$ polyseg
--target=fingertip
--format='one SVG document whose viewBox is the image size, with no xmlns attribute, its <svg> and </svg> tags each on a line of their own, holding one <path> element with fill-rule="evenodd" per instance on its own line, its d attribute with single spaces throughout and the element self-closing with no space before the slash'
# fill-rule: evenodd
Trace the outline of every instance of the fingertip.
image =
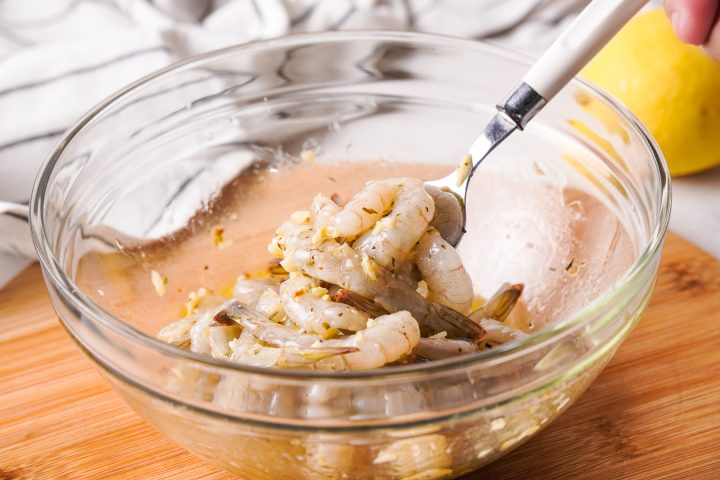
<svg viewBox="0 0 720 480">
<path fill-rule="evenodd" d="M 716 23 L 713 28 L 706 42 L 703 46 L 703 49 L 707 55 L 716 61 L 720 63 L 720 23 Z"/>
<path fill-rule="evenodd" d="M 666 13 L 679 39 L 686 43 L 698 45 L 705 43 L 709 36 L 718 6 L 716 0 L 665 0 L 664 5 Z"/>
</svg>

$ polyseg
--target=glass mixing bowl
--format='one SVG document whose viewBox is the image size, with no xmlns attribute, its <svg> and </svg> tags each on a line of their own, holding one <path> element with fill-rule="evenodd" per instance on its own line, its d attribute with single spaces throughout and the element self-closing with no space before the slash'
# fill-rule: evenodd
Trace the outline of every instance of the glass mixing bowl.
<svg viewBox="0 0 720 480">
<path fill-rule="evenodd" d="M 526 341 L 438 362 L 341 373 L 255 368 L 201 356 L 155 340 L 159 328 L 176 319 L 188 295 L 203 287 L 211 297 L 225 291 L 239 274 L 262 269 L 270 257 L 265 248 L 276 226 L 293 211 L 306 207 L 318 191 L 347 198 L 371 178 L 405 175 L 435 178 L 451 171 L 494 111 L 494 106 L 520 79 L 530 62 L 513 54 L 475 42 L 417 34 L 357 32 L 290 37 L 218 51 L 183 62 L 145 78 L 103 102 L 72 127 L 40 172 L 31 203 L 32 232 L 52 301 L 65 328 L 113 386 L 142 417 L 190 451 L 245 478 L 452 478 L 487 464 L 533 436 L 576 400 L 600 371 L 645 310 L 655 279 L 669 212 L 669 178 L 659 150 L 636 119 L 612 99 L 588 84 L 575 80 L 522 132 L 515 133 L 479 168 L 470 190 L 468 231 L 459 248 L 479 294 L 488 295 L 505 281 L 525 283 L 522 308 L 512 320 L 532 334 Z M 168 280 L 160 297 L 150 283 L 152 269 Z"/>
</svg>

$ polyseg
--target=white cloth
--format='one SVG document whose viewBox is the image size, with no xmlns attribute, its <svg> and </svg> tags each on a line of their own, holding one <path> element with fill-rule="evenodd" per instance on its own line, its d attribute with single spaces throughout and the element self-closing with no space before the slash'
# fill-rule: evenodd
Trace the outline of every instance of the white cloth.
<svg viewBox="0 0 720 480">
<path fill-rule="evenodd" d="M 0 125 L 0 200 L 26 201 L 39 164 L 67 127 L 90 107 L 114 91 L 145 74 L 182 58 L 225 46 L 298 32 L 338 29 L 410 29 L 484 39 L 529 52 L 541 51 L 552 39 L 569 15 L 584 4 L 584 0 L 444 0 L 235 0 L 229 1 L 189 0 L 4 0 L 0 4 L 0 110 L 4 118 Z"/>
<path fill-rule="evenodd" d="M 144 75 L 183 58 L 225 46 L 299 32 L 330 30 L 373 29 L 413 30 L 482 39 L 533 54 L 541 52 L 587 0 L 196 0 L 0 0 L 0 202 L 5 201 L 27 203 L 38 167 L 69 125 L 93 105 L 116 90 Z M 16 215 L 0 215 L 0 286 L 27 263 L 11 257 L 21 254 L 17 239 L 27 235 L 27 224 Z"/>
</svg>

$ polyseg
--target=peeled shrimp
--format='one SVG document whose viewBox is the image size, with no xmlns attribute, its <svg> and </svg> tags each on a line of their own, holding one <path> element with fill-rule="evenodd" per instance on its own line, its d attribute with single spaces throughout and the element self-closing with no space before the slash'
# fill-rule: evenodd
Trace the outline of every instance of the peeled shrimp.
<svg viewBox="0 0 720 480">
<path fill-rule="evenodd" d="M 425 186 L 426 190 L 433 199 L 435 206 L 435 213 L 430 223 L 431 226 L 438 230 L 441 236 L 451 245 L 456 245 L 463 233 L 464 221 L 463 200 L 453 193 L 433 186 Z"/>
<path fill-rule="evenodd" d="M 368 315 L 346 304 L 332 301 L 329 296 L 327 289 L 321 287 L 317 281 L 299 273 L 294 272 L 289 279 L 282 283 L 280 287 L 280 299 L 286 313 L 290 320 L 305 332 L 322 334 L 331 329 L 339 329 L 357 331 L 365 328 L 368 319 Z"/>
<path fill-rule="evenodd" d="M 398 185 L 391 180 L 371 181 L 343 207 L 339 207 L 332 215 L 327 217 L 319 216 L 320 221 L 317 225 L 318 228 L 326 228 L 333 237 L 353 238 L 368 230 L 386 213 L 392 208 L 398 194 Z"/>
<path fill-rule="evenodd" d="M 393 270 L 403 262 L 423 234 L 434 214 L 435 208 L 433 200 L 425 190 L 422 180 L 407 178 L 401 178 L 382 181 L 395 187 L 396 194 L 393 205 L 387 214 L 376 222 L 371 230 L 364 233 L 353 243 L 353 248 L 359 252 L 371 258 L 378 264 L 386 268 Z M 381 182 L 372 182 L 367 188 Z"/>
<path fill-rule="evenodd" d="M 224 304 L 217 307 L 206 310 L 198 316 L 189 332 L 190 344 L 190 350 L 196 353 L 203 354 L 211 354 L 213 349 L 211 343 L 210 336 L 211 332 L 210 329 L 212 324 L 214 324 L 214 317 L 217 312 L 223 309 Z"/>
<path fill-rule="evenodd" d="M 379 317 L 369 322 L 366 329 L 344 338 L 335 339 L 315 343 L 327 347 L 333 347 L 356 348 L 358 350 L 329 360 L 343 363 L 348 370 L 370 369 L 377 368 L 400 359 L 405 356 L 410 354 L 417 344 L 420 338 L 420 332 L 418 324 L 408 311 L 401 311 Z"/>
<path fill-rule="evenodd" d="M 272 322 L 257 310 L 249 306 L 236 301 L 230 301 L 223 306 L 225 307 L 215 316 L 216 321 L 228 321 L 235 322 L 244 327 L 243 333 L 248 332 L 254 337 L 266 344 L 273 346 L 311 347 L 319 337 L 315 335 L 301 333 L 296 329 Z"/>
<path fill-rule="evenodd" d="M 480 325 L 486 330 L 487 336 L 484 340 L 484 342 L 490 345 L 499 345 L 517 341 L 525 340 L 528 336 L 528 334 L 504 324 L 496 320 L 485 318 L 479 321 Z"/>
<path fill-rule="evenodd" d="M 317 336 L 300 333 L 295 329 L 276 324 L 266 319 L 257 311 L 245 305 L 235 302 L 228 304 L 223 314 L 236 321 L 262 343 L 272 345 L 277 350 L 291 349 L 292 357 L 283 356 L 283 361 L 291 360 L 298 364 L 298 352 L 305 360 L 313 353 L 324 356 L 313 363 L 313 368 L 328 370 L 353 370 L 377 368 L 400 359 L 404 356 L 410 354 L 420 339 L 420 333 L 418 325 L 414 318 L 406 311 L 381 316 L 373 320 L 368 321 L 367 328 L 354 334 L 330 340 L 323 340 Z M 267 352 L 257 347 L 253 347 L 252 359 L 260 358 L 260 362 L 277 361 L 280 352 Z"/>
<path fill-rule="evenodd" d="M 276 322 L 282 321 L 286 315 L 279 292 L 272 288 L 267 288 L 261 295 L 255 304 L 255 308 L 270 319 Z"/>
<path fill-rule="evenodd" d="M 287 221 L 280 226 L 270 246 L 270 250 L 278 252 L 284 257 L 282 264 L 287 271 L 300 271 L 307 275 L 356 293 L 380 304 L 386 311 L 393 312 L 407 309 L 419 324 L 424 337 L 446 330 L 451 337 L 476 339 L 482 337 L 485 333 L 479 325 L 460 313 L 439 303 L 429 302 L 412 287 L 367 256 L 363 256 L 346 243 L 339 243 L 336 239 L 328 238 L 319 239 L 314 237 L 311 222 L 298 223 L 293 221 Z"/>
<path fill-rule="evenodd" d="M 291 221 L 287 221 L 280 226 L 271 247 L 277 246 L 285 259 L 281 262 L 289 272 L 300 271 L 311 277 L 346 288 L 366 296 L 372 296 L 376 288 L 373 284 L 375 279 L 368 275 L 362 268 L 363 262 L 362 256 L 346 243 L 341 243 L 331 238 L 314 238 L 312 225 L 304 224 L 297 224 Z"/>
<path fill-rule="evenodd" d="M 374 315 L 379 311 L 392 312 L 403 310 L 408 311 L 418 323 L 423 337 L 427 337 L 444 331 L 452 338 L 478 341 L 484 337 L 485 333 L 481 326 L 464 315 L 444 305 L 427 301 L 421 294 L 414 290 L 403 281 L 385 272 L 382 289 L 378 290 L 372 298 L 367 298 L 348 290 L 342 289 L 335 295 L 337 301 L 341 301 Z"/>
<path fill-rule="evenodd" d="M 269 288 L 277 290 L 278 281 L 271 278 L 264 278 L 248 279 L 243 276 L 240 276 L 233 287 L 232 293 L 235 299 L 243 303 L 250 305 L 255 305 L 263 293 Z"/>
<path fill-rule="evenodd" d="M 467 273 L 457 252 L 440 234 L 435 228 L 429 227 L 421 238 L 417 246 L 416 257 L 416 263 L 428 287 L 429 295 L 429 300 L 446 306 L 464 314 L 468 313 L 472 304 L 473 296 L 472 281 Z"/>
<path fill-rule="evenodd" d="M 222 325 L 217 323 L 209 324 L 208 332 L 209 332 L 208 336 L 210 347 L 210 353 L 213 358 L 226 358 L 230 356 L 232 352 L 229 343 L 240 336 L 242 332 L 242 327 L 239 325 Z"/>
<path fill-rule="evenodd" d="M 288 221 L 279 228 L 272 245 L 276 245 L 284 256 L 283 265 L 289 271 L 300 271 L 310 276 L 358 294 L 376 302 L 389 312 L 408 310 L 419 324 L 424 336 L 432 335 L 446 330 L 451 337 L 477 339 L 485 335 L 480 326 L 460 313 L 439 303 L 429 302 L 412 287 L 369 258 L 362 256 L 346 243 L 340 243 L 334 239 L 327 238 L 318 243 L 313 239 L 312 226 Z"/>
<path fill-rule="evenodd" d="M 485 333 L 479 325 L 460 313 L 439 303 L 429 302 L 405 282 L 395 277 L 387 270 L 369 261 L 361 260 L 359 255 L 346 244 L 335 244 L 327 248 L 296 252 L 292 257 L 293 264 L 309 275 L 358 294 L 381 305 L 388 313 L 407 309 L 419 324 L 424 337 L 446 330 L 452 337 L 476 339 L 483 337 Z M 362 268 L 357 268 L 358 262 Z"/>
<path fill-rule="evenodd" d="M 314 364 L 326 358 L 341 355 L 348 349 L 328 348 L 308 348 L 288 346 L 280 348 L 270 347 L 263 345 L 252 335 L 244 333 L 239 338 L 230 342 L 231 353 L 230 360 L 247 365 L 261 367 L 296 368 L 314 368 Z"/>
<path fill-rule="evenodd" d="M 336 204 L 332 199 L 322 195 L 323 194 L 317 194 L 311 205 L 311 210 L 313 218 L 313 226 L 318 229 L 326 228 L 332 223 L 335 216 L 339 214 L 339 212 L 343 211 L 343 208 Z"/>
<path fill-rule="evenodd" d="M 458 340 L 443 338 L 421 338 L 413 353 L 414 354 L 429 360 L 435 360 L 453 357 L 480 351 L 477 344 L 466 340 Z"/>
<path fill-rule="evenodd" d="M 197 315 L 183 318 L 164 327 L 157 333 L 157 338 L 165 342 L 184 348 L 189 348 L 191 344 L 190 331 L 194 325 L 198 317 Z"/>
</svg>

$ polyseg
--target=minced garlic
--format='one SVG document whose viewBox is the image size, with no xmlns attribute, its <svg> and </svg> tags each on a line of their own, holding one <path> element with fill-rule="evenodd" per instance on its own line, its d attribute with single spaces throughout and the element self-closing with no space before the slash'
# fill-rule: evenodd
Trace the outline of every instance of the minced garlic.
<svg viewBox="0 0 720 480">
<path fill-rule="evenodd" d="M 291 272 L 299 270 L 296 264 L 293 259 L 289 258 L 286 258 L 280 262 L 280 264 L 286 271 Z"/>
<path fill-rule="evenodd" d="M 323 332 L 322 335 L 322 339 L 324 340 L 328 340 L 333 338 L 337 336 L 340 332 L 340 330 L 336 328 L 332 327 Z"/>
<path fill-rule="evenodd" d="M 466 154 L 457 170 L 457 185 L 458 187 L 462 185 L 468 177 L 472 169 L 472 157 L 470 154 Z"/>
<path fill-rule="evenodd" d="M 225 228 L 222 226 L 215 226 L 212 230 L 213 241 L 216 246 L 221 249 L 225 248 L 232 244 L 232 241 L 224 238 L 224 234 Z"/>
<path fill-rule="evenodd" d="M 293 213 L 290 217 L 293 222 L 299 225 L 306 224 L 310 223 L 311 219 L 310 211 L 300 210 L 302 211 L 297 211 Z"/>
<path fill-rule="evenodd" d="M 188 300 L 185 305 L 185 316 L 190 316 L 196 311 L 198 307 L 206 297 L 208 293 L 206 289 L 201 287 L 195 292 L 191 292 L 188 296 Z"/>
<path fill-rule="evenodd" d="M 313 234 L 311 240 L 313 244 L 314 245 L 318 245 L 322 243 L 326 238 L 329 238 L 328 232 L 326 228 L 322 228 L 320 229 L 316 229 Z"/>
<path fill-rule="evenodd" d="M 314 287 L 310 289 L 310 293 L 319 298 L 321 298 L 326 295 L 329 292 L 326 288 L 318 286 L 319 287 Z"/>
<path fill-rule="evenodd" d="M 373 279 L 373 280 L 377 278 L 379 271 L 378 267 L 374 260 L 367 256 L 364 256 L 362 260 L 362 266 L 363 270 L 369 277 Z"/>
<path fill-rule="evenodd" d="M 570 276 L 575 276 L 579 273 L 580 269 L 587 265 L 587 261 L 579 261 L 573 257 L 570 262 L 565 269 L 566 273 Z"/>
<path fill-rule="evenodd" d="M 166 286 L 168 282 L 168 278 L 163 276 L 155 270 L 151 270 L 151 282 L 155 291 L 160 297 L 164 296 L 166 290 Z"/>
<path fill-rule="evenodd" d="M 281 259 L 285 256 L 284 255 L 283 251 L 279 245 L 277 236 L 273 237 L 269 245 L 268 244 L 268 249 L 269 253 L 270 253 L 276 257 Z"/>
<path fill-rule="evenodd" d="M 216 226 L 212 229 L 213 241 L 216 246 L 219 246 L 224 240 L 223 236 L 224 232 L 224 227 L 220 226 Z"/>
</svg>

